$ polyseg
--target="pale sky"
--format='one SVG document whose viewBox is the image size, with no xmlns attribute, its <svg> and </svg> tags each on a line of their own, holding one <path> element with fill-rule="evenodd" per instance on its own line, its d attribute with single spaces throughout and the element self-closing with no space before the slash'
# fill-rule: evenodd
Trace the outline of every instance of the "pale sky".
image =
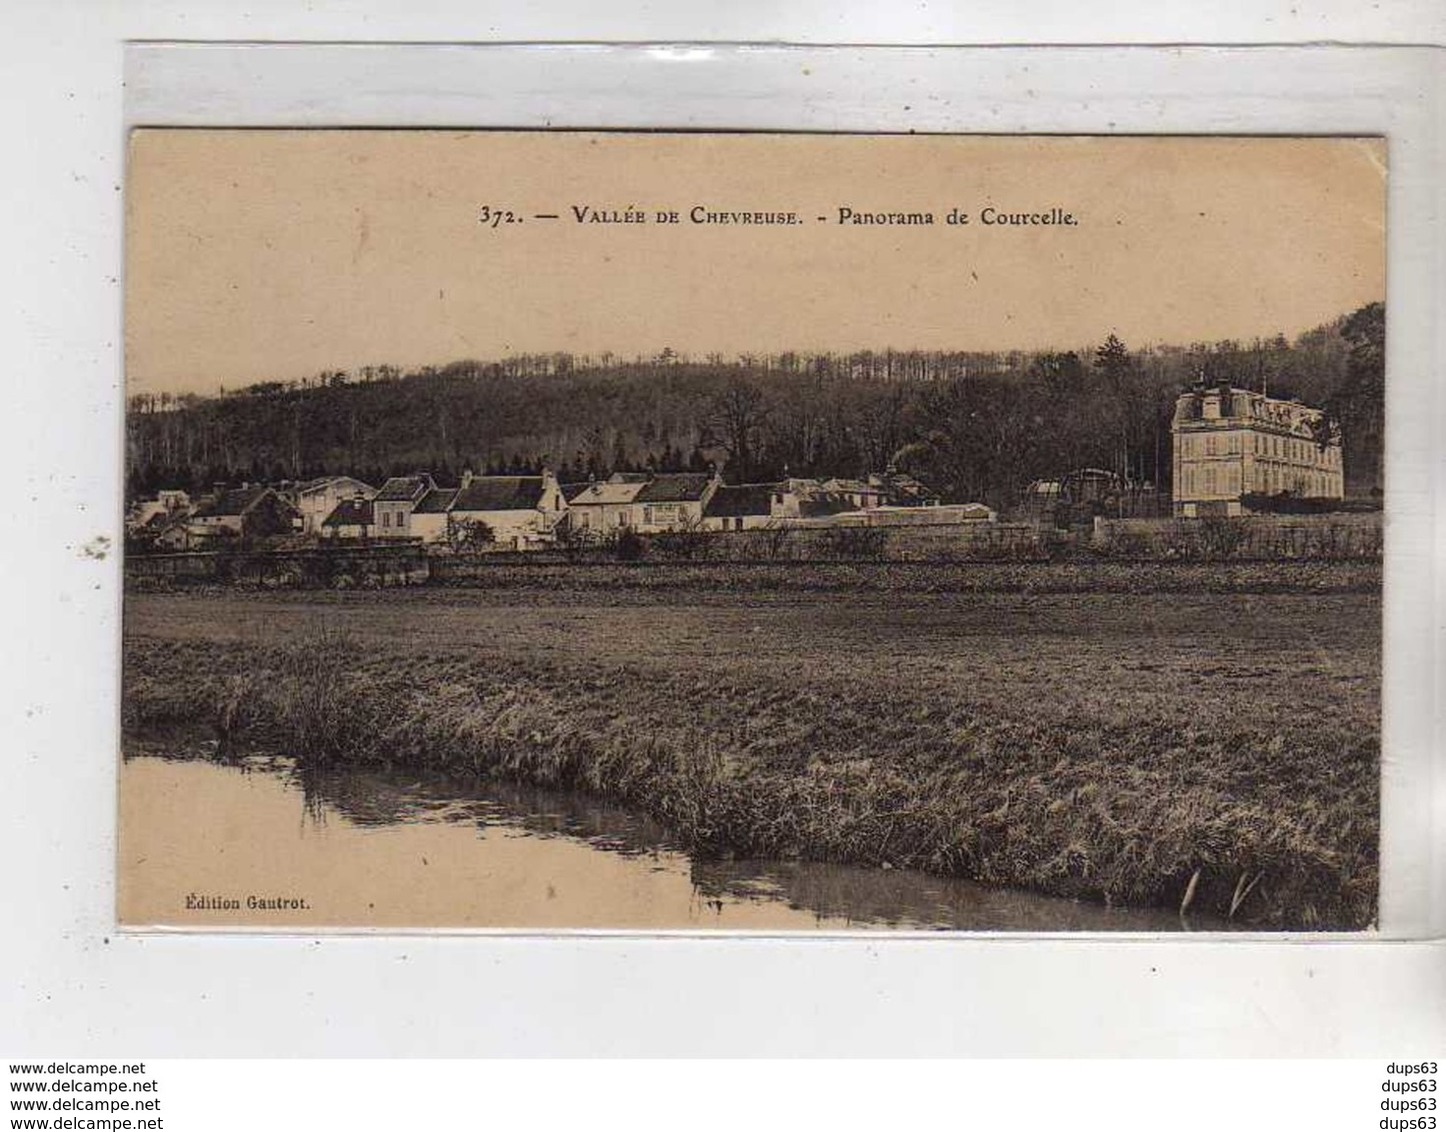
<svg viewBox="0 0 1446 1132">
<path fill-rule="evenodd" d="M 132 135 L 128 189 L 126 319 L 129 392 L 200 391 L 385 363 L 406 367 L 535 352 L 654 354 L 666 346 L 688 354 L 877 349 L 1005 350 L 1080 346 L 1115 332 L 1131 346 L 1297 333 L 1385 296 L 1385 142 L 1357 139 L 1008 138 L 349 131 L 141 130 Z M 800 225 L 752 227 L 692 224 L 688 211 L 698 204 L 711 211 L 796 211 Z M 932 211 L 934 226 L 839 225 L 842 207 L 861 212 Z M 984 207 L 1009 212 L 1071 212 L 1076 226 L 983 226 Z M 578 224 L 573 207 L 644 211 L 644 224 Z M 477 222 L 482 205 L 512 209 L 523 221 L 494 228 Z M 677 210 L 681 224 L 656 224 L 659 209 Z M 970 214 L 967 226 L 944 223 L 952 208 Z"/>
</svg>

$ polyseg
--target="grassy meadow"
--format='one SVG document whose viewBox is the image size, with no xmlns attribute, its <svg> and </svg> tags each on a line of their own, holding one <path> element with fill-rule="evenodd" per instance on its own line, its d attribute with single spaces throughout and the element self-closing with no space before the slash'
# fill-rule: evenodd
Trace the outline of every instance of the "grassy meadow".
<svg viewBox="0 0 1446 1132">
<path fill-rule="evenodd" d="M 1191 907 L 1263 927 L 1355 929 L 1374 922 L 1377 880 L 1380 653 L 1379 567 L 1347 565 L 1272 569 L 1196 566 L 1209 577 L 1142 567 L 1078 567 L 888 573 L 888 583 L 848 575 L 738 588 L 725 570 L 499 572 L 499 584 L 317 593 L 220 590 L 126 595 L 124 726 L 133 736 L 183 727 L 229 742 L 273 746 L 305 760 L 416 765 L 593 791 L 660 818 L 682 844 L 705 856 L 798 857 L 959 873 L 990 883 L 1120 903 Z"/>
</svg>

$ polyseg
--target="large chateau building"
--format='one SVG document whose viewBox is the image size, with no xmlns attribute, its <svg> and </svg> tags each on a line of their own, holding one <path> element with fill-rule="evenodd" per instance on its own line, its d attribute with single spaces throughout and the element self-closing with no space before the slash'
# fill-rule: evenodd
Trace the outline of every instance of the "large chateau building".
<svg viewBox="0 0 1446 1132">
<path fill-rule="evenodd" d="M 1173 509 L 1176 516 L 1197 517 L 1240 515 L 1249 509 L 1242 497 L 1288 494 L 1303 497 L 1340 499 L 1344 494 L 1342 451 L 1338 430 L 1328 426 L 1321 410 L 1244 389 L 1224 386 L 1199 388 L 1181 395 L 1177 401 L 1172 424 L 1173 454 Z"/>
</svg>

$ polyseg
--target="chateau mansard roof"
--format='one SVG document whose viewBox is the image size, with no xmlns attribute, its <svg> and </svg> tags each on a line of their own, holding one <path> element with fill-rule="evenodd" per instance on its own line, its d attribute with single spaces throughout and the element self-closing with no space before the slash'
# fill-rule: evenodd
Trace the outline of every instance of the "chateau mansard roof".
<svg viewBox="0 0 1446 1132">
<path fill-rule="evenodd" d="M 1250 427 L 1268 431 L 1314 437 L 1325 415 L 1323 410 L 1298 401 L 1270 397 L 1263 393 L 1226 385 L 1199 388 L 1182 393 L 1177 400 L 1172 425 L 1178 429 L 1236 427 Z M 1207 415 L 1207 402 L 1214 404 L 1213 415 Z"/>
</svg>

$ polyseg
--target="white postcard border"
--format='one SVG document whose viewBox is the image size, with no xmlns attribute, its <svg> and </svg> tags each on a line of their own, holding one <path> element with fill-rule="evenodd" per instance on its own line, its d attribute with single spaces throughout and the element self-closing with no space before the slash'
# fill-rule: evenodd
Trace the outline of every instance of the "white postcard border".
<svg viewBox="0 0 1446 1132">
<path fill-rule="evenodd" d="M 122 129 L 119 105 L 104 101 L 70 110 L 99 119 L 76 128 L 92 147 L 82 156 L 66 137 L 91 212 L 66 217 L 63 253 L 85 256 L 90 268 L 68 286 L 50 275 L 13 291 L 23 318 L 30 292 L 44 292 L 16 366 L 58 379 L 19 391 L 14 409 L 66 432 L 61 463 L 38 441 L 26 490 L 54 490 L 61 512 L 38 533 L 55 550 L 21 581 L 46 578 L 45 596 L 20 614 L 28 714 L 18 730 L 22 754 L 5 771 L 19 805 L 0 838 L 16 873 L 14 902 L 31 910 L 37 933 L 8 942 L 6 958 L 24 972 L 12 1015 L 33 1047 L 74 1053 L 140 1049 L 175 1056 L 418 1056 L 555 1053 L 829 1054 L 1384 1056 L 1443 1038 L 1432 1004 L 1446 988 L 1440 946 L 1421 942 L 1185 939 L 751 940 L 596 938 L 116 936 L 113 907 L 114 784 L 120 573 L 97 539 L 119 543 Z M 1446 931 L 1443 798 L 1435 701 L 1441 668 L 1442 466 L 1433 441 L 1443 426 L 1436 376 L 1446 369 L 1435 313 L 1443 308 L 1441 107 L 1430 100 L 1441 53 L 1423 49 L 981 49 L 370 47 L 143 44 L 127 53 L 124 124 L 536 126 L 1091 133 L 1383 133 L 1391 140 L 1388 646 L 1382 915 L 1387 934 L 1422 938 Z M 41 263 L 56 226 L 16 247 L 25 263 Z M 39 122 L 72 127 L 62 103 Z"/>
</svg>

